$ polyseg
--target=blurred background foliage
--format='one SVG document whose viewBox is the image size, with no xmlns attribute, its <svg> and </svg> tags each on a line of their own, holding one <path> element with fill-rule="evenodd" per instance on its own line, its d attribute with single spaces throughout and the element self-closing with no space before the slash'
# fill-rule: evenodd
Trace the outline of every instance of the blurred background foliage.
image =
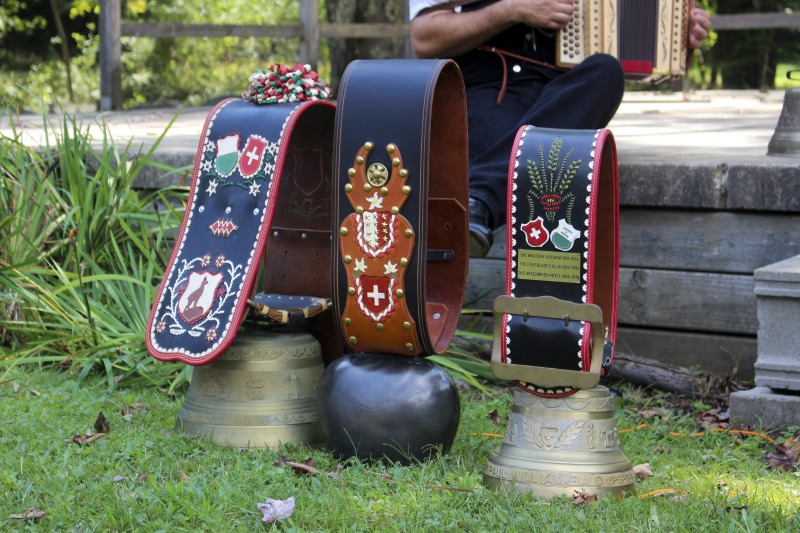
<svg viewBox="0 0 800 533">
<path fill-rule="evenodd" d="M 46 102 L 72 102 L 92 104 L 99 100 L 98 47 L 97 22 L 99 10 L 98 0 L 5 0 L 0 8 L 0 106 L 26 109 L 39 97 Z M 265 38 L 185 38 L 159 39 L 124 37 L 122 58 L 125 107 L 168 105 L 184 101 L 196 106 L 244 90 L 250 70 L 277 62 L 294 63 L 299 55 L 300 39 Z M 702 50 L 696 54 L 689 80 L 695 88 L 760 89 L 785 88 L 785 70 L 800 67 L 800 31 L 796 29 L 757 30 L 714 32 Z M 299 23 L 299 2 L 295 0 L 273 0 L 258 2 L 238 0 L 123 0 L 123 20 L 132 21 L 274 25 Z M 318 70 L 334 87 L 345 66 L 355 58 L 400 57 L 405 51 L 400 39 L 340 39 L 320 42 L 321 60 Z M 320 0 L 320 18 L 329 22 L 402 22 L 404 0 Z M 697 4 L 713 13 L 791 12 L 800 10 L 800 0 L 698 0 Z"/>
</svg>

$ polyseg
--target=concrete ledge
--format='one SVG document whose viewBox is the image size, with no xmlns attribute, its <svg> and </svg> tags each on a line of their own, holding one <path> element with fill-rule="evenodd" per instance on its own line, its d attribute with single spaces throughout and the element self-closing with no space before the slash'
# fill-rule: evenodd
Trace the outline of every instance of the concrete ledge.
<svg viewBox="0 0 800 533">
<path fill-rule="evenodd" d="M 781 394 L 767 387 L 759 387 L 746 391 L 732 393 L 730 397 L 730 410 L 732 422 L 737 425 L 745 425 L 776 432 L 784 430 L 790 426 L 800 426 L 800 395 Z"/>
</svg>

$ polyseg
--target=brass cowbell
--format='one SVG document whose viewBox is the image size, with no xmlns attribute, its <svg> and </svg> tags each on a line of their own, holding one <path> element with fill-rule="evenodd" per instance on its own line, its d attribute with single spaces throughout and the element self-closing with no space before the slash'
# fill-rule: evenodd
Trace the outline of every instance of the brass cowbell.
<svg viewBox="0 0 800 533">
<path fill-rule="evenodd" d="M 176 424 L 188 433 L 210 436 L 213 444 L 245 448 L 278 448 L 281 444 L 292 443 L 321 444 L 324 440 L 316 402 L 316 389 L 323 372 L 323 361 L 319 343 L 308 333 L 275 329 L 241 332 L 225 352 L 208 364 L 194 368 L 191 384 Z"/>
<path fill-rule="evenodd" d="M 599 385 L 593 388 L 581 390 L 571 396 L 555 399 L 536 396 L 518 388 L 514 392 L 512 408 L 503 443 L 490 455 L 484 470 L 484 483 L 490 488 L 532 493 L 534 497 L 549 499 L 562 495 L 573 496 L 577 491 L 602 497 L 607 495 L 624 496 L 632 494 L 636 478 L 629 461 L 620 450 L 614 413 L 614 400 L 608 389 Z"/>
<path fill-rule="evenodd" d="M 792 156 L 796 157 L 800 156 L 800 88 L 794 88 L 786 91 L 782 111 L 777 124 L 773 135 L 768 146 L 768 155 L 777 156 Z"/>
</svg>

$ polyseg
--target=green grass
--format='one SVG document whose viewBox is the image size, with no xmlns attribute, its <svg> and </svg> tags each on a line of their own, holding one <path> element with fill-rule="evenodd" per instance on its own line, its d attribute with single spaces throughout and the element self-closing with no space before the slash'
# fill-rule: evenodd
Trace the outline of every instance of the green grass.
<svg viewBox="0 0 800 533">
<path fill-rule="evenodd" d="M 337 471 L 338 461 L 324 450 L 288 444 L 278 451 L 228 449 L 173 429 L 182 400 L 153 389 L 108 389 L 102 380 L 89 377 L 79 388 L 67 373 L 15 371 L 7 377 L 20 385 L 16 393 L 11 380 L 0 385 L 2 431 L 0 435 L 0 528 L 7 530 L 74 531 L 398 531 L 800 531 L 800 473 L 769 470 L 761 456 L 775 448 L 765 440 L 712 432 L 702 437 L 674 437 L 670 432 L 691 433 L 700 429 L 692 415 L 670 410 L 675 398 L 647 395 L 632 387 L 623 387 L 617 415 L 618 429 L 633 428 L 644 421 L 638 413 L 641 409 L 664 408 L 663 418 L 648 421 L 650 428 L 620 434 L 621 448 L 633 464 L 649 462 L 655 476 L 638 483 L 637 496 L 622 500 L 608 499 L 578 507 L 568 497 L 545 503 L 525 495 L 492 491 L 482 487 L 482 468 L 500 439 L 481 435 L 504 430 L 486 416 L 496 408 L 504 419 L 510 408 L 510 394 L 462 396 L 462 421 L 451 453 L 427 463 L 407 467 L 346 461 L 336 478 L 324 474 Z M 255 503 L 292 496 L 297 500 L 295 514 L 275 527 L 263 524 Z M 110 433 L 86 447 L 64 441 L 90 428 L 101 410 L 110 422 Z M 298 462 L 311 458 L 322 476 L 296 475 L 289 469 L 272 464 L 282 454 Z M 26 512 L 31 506 L 47 514 L 36 523 L 7 519 L 12 514 Z M 651 491 L 668 488 L 687 493 L 680 497 L 640 497 Z"/>
</svg>

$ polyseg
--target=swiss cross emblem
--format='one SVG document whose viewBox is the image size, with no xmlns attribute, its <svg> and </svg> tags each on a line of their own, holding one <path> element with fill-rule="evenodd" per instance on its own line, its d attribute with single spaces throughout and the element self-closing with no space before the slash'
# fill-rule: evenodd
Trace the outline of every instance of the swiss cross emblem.
<svg viewBox="0 0 800 533">
<path fill-rule="evenodd" d="M 251 177 L 259 171 L 263 162 L 265 151 L 269 142 L 262 137 L 255 135 L 249 136 L 243 149 L 240 154 L 239 161 L 239 166 L 242 177 L 247 178 Z"/>
<path fill-rule="evenodd" d="M 540 217 L 537 218 L 522 225 L 520 229 L 524 233 L 526 241 L 530 247 L 541 247 L 548 241 L 549 235 L 548 231 L 544 226 L 544 220 Z"/>
<path fill-rule="evenodd" d="M 362 312 L 364 314 L 375 321 L 380 321 L 391 313 L 394 309 L 396 301 L 393 292 L 393 288 L 397 280 L 393 277 L 373 276 L 362 276 L 355 278 L 357 289 L 356 297 L 358 306 Z"/>
</svg>

